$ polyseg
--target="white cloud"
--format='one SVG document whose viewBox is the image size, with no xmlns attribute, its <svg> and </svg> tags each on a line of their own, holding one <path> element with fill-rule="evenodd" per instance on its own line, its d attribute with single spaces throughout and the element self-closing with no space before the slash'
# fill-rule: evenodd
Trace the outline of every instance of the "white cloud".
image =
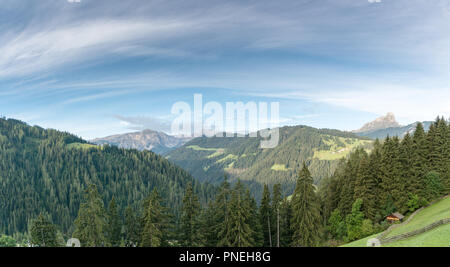
<svg viewBox="0 0 450 267">
<path fill-rule="evenodd" d="M 393 112 L 397 117 L 401 123 L 406 124 L 418 121 L 434 120 L 438 115 L 450 118 L 450 87 L 446 88 L 438 88 L 422 89 L 407 87 L 396 85 L 378 85 L 376 86 L 369 86 L 364 89 L 354 90 L 340 90 L 316 92 L 288 92 L 283 94 L 285 98 L 294 99 L 306 99 L 314 102 L 327 104 L 350 109 L 357 111 L 369 112 L 378 115 L 383 115 L 389 112 Z"/>
<path fill-rule="evenodd" d="M 163 54 L 167 56 L 178 56 L 185 55 L 184 53 L 173 49 L 160 49 L 151 47 L 151 41 L 160 41 L 174 36 L 192 26 L 189 21 L 156 21 L 146 20 L 140 21 L 126 20 L 94 20 L 71 26 L 65 26 L 42 30 L 28 29 L 8 41 L 4 40 L 0 48 L 0 77 L 19 76 L 56 68 L 83 62 L 87 60 L 97 59 L 102 57 L 104 61 L 107 55 L 127 53 L 131 51 L 135 54 Z M 150 42 L 147 46 L 132 45 L 143 40 Z"/>
</svg>

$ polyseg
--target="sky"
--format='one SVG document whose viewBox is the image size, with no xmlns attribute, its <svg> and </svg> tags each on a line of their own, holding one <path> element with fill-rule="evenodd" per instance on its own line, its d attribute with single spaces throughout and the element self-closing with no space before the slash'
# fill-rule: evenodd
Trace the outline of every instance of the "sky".
<svg viewBox="0 0 450 267">
<path fill-rule="evenodd" d="M 285 125 L 308 125 L 313 127 L 352 130 L 388 112 L 393 112 L 401 124 L 435 119 L 439 115 L 450 118 L 450 0 L 279 0 L 228 0 L 156 1 L 82 0 L 78 3 L 65 0 L 0 0 L 0 115 L 20 119 L 30 124 L 67 131 L 88 139 L 148 128 L 169 132 L 172 105 L 179 101 L 193 102 L 193 94 L 202 94 L 204 101 L 215 101 L 223 104 L 227 101 L 280 102 L 280 124 Z"/>
</svg>

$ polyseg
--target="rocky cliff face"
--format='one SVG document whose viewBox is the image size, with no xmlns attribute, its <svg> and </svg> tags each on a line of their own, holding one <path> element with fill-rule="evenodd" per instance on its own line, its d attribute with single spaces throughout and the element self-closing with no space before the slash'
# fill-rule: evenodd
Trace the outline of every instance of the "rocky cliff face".
<svg viewBox="0 0 450 267">
<path fill-rule="evenodd" d="M 356 133 L 366 133 L 376 131 L 381 129 L 392 128 L 402 127 L 396 120 L 394 115 L 393 113 L 389 113 L 385 116 L 383 116 L 378 118 L 371 122 L 367 123 L 361 128 L 352 132 Z"/>
<path fill-rule="evenodd" d="M 117 146 L 123 148 L 128 148 L 142 150 L 152 150 L 153 152 L 161 154 L 181 146 L 191 139 L 189 138 L 180 138 L 168 135 L 164 133 L 151 130 L 143 130 L 145 131 L 115 135 L 102 138 L 98 138 L 90 141 L 93 143 L 99 145 L 103 145 L 105 144 Z"/>
</svg>

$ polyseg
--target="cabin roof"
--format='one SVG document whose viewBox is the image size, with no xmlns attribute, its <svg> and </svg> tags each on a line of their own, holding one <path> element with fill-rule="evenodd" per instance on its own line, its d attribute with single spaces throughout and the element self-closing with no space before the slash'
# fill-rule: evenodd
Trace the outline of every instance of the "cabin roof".
<svg viewBox="0 0 450 267">
<path fill-rule="evenodd" d="M 405 217 L 405 216 L 401 214 L 399 212 L 395 212 L 387 216 L 389 217 L 390 216 L 395 217 L 401 220 Z"/>
</svg>

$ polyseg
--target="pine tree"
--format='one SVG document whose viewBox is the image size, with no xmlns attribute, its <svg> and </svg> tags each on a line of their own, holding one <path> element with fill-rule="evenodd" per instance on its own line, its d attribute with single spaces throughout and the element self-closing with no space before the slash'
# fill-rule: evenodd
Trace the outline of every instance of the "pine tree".
<svg viewBox="0 0 450 267">
<path fill-rule="evenodd" d="M 271 209 L 272 210 L 271 204 L 271 200 L 269 188 L 267 184 L 265 184 L 261 201 L 259 214 L 260 216 L 260 223 L 262 227 L 264 239 L 263 247 L 272 247 L 272 221 Z"/>
<path fill-rule="evenodd" d="M 142 234 L 141 239 L 140 246 L 145 247 L 158 247 L 164 245 L 164 238 L 168 233 L 167 231 L 169 227 L 169 216 L 167 213 L 166 208 L 162 206 L 161 202 L 162 202 L 158 193 L 155 188 L 151 194 L 144 202 L 143 208 L 142 229 Z"/>
<path fill-rule="evenodd" d="M 293 230 L 291 226 L 292 214 L 291 202 L 289 201 L 287 197 L 285 197 L 282 202 L 281 206 L 280 215 L 280 242 L 282 247 L 287 247 L 291 245 L 292 243 Z"/>
<path fill-rule="evenodd" d="M 399 140 L 396 136 L 392 138 L 387 138 L 383 145 L 382 161 L 381 176 L 381 184 L 380 184 L 382 191 L 382 203 L 386 203 L 389 198 L 393 198 L 392 199 L 397 208 L 402 205 L 401 200 L 404 193 L 398 189 L 401 182 L 401 163 L 399 157 L 399 149 L 400 145 Z"/>
<path fill-rule="evenodd" d="M 231 195 L 231 199 L 229 205 L 229 225 L 227 228 L 227 236 L 230 243 L 225 245 L 232 247 L 249 247 L 254 246 L 253 231 L 248 223 L 251 215 L 250 206 L 245 202 L 245 198 L 242 185 L 240 181 L 238 181 Z"/>
<path fill-rule="evenodd" d="M 258 207 L 256 201 L 251 195 L 250 191 L 247 187 L 247 189 L 245 193 L 245 202 L 248 207 L 250 213 L 249 218 L 247 223 L 252 229 L 254 234 L 253 235 L 254 245 L 255 247 L 259 247 L 263 246 L 264 239 L 261 225 L 260 224 L 259 218 Z"/>
<path fill-rule="evenodd" d="M 378 139 L 375 139 L 374 146 L 372 152 L 370 153 L 369 160 L 368 182 L 371 192 L 369 197 L 371 198 L 365 206 L 367 210 L 367 217 L 375 221 L 380 221 L 383 219 L 381 213 L 379 209 L 382 197 L 381 196 L 383 192 L 381 188 L 382 176 L 382 146 Z"/>
<path fill-rule="evenodd" d="M 125 217 L 124 232 L 125 246 L 128 247 L 137 247 L 139 243 L 141 234 L 140 227 L 140 225 L 137 217 L 131 206 L 128 206 L 125 210 Z"/>
<path fill-rule="evenodd" d="M 357 180 L 360 164 L 361 154 L 363 151 L 362 149 L 358 149 L 351 153 L 341 177 L 342 185 L 342 189 L 340 193 L 340 199 L 338 207 L 342 213 L 342 214 L 346 214 L 350 213 L 351 209 L 354 199 L 356 180 Z"/>
<path fill-rule="evenodd" d="M 280 210 L 282 202 L 282 199 L 281 184 L 275 184 L 273 187 L 273 194 L 272 207 L 273 221 L 275 237 L 275 241 L 276 241 L 275 245 L 280 248 Z"/>
<path fill-rule="evenodd" d="M 109 203 L 107 218 L 107 240 L 110 246 L 115 247 L 116 247 L 120 246 L 121 242 L 121 231 L 122 227 L 118 210 L 115 200 L 114 196 Z"/>
<path fill-rule="evenodd" d="M 438 117 L 433 125 L 430 126 L 430 129 L 427 135 L 428 151 L 427 155 L 428 159 L 429 171 L 433 171 L 437 172 L 444 182 L 445 187 L 446 185 L 446 179 L 449 174 L 447 173 L 449 160 L 447 156 L 448 154 L 448 146 L 449 138 L 447 130 L 447 123 L 444 118 L 440 118 Z"/>
<path fill-rule="evenodd" d="M 445 160 L 443 164 L 444 164 L 444 169 L 442 178 L 443 184 L 445 188 L 444 189 L 445 194 L 449 194 L 450 192 L 450 122 L 446 122 L 447 126 L 445 138 L 446 141 L 444 155 Z"/>
<path fill-rule="evenodd" d="M 217 228 L 217 222 L 215 217 L 213 216 L 216 216 L 215 206 L 213 202 L 209 202 L 207 208 L 203 210 L 201 217 L 201 223 L 205 240 L 205 246 L 208 247 L 213 247 L 218 245 Z"/>
<path fill-rule="evenodd" d="M 360 164 L 358 172 L 357 179 L 355 185 L 355 199 L 360 198 L 362 199 L 364 204 L 363 209 L 365 215 L 370 218 L 375 219 L 377 212 L 377 202 L 376 183 L 375 179 L 370 172 L 371 167 L 369 157 L 365 151 L 362 151 L 361 156 Z"/>
<path fill-rule="evenodd" d="M 409 209 L 408 207 L 409 195 L 405 192 L 410 192 L 414 190 L 413 184 L 412 177 L 414 177 L 414 173 L 411 167 L 413 162 L 413 141 L 408 132 L 402 140 L 399 148 L 399 152 L 400 172 L 399 178 L 395 186 L 395 189 L 397 193 L 397 205 L 399 209 L 399 212 L 404 213 Z M 373 220 L 373 218 L 369 218 Z"/>
<path fill-rule="evenodd" d="M 418 123 L 415 131 L 413 137 L 413 149 L 412 168 L 414 172 L 414 176 L 411 185 L 412 189 L 412 193 L 417 195 L 423 197 L 425 187 L 424 176 L 428 172 L 427 159 L 427 155 L 428 151 L 427 150 L 428 144 L 425 131 L 422 124 Z"/>
<path fill-rule="evenodd" d="M 54 247 L 58 246 L 57 237 L 57 233 L 56 226 L 51 223 L 41 214 L 33 222 L 30 230 L 31 238 L 31 242 L 32 246 L 43 247 Z"/>
<path fill-rule="evenodd" d="M 292 203 L 293 215 L 291 225 L 294 232 L 293 234 L 292 241 L 293 246 L 316 246 L 318 243 L 320 235 L 320 227 L 321 223 L 320 212 L 317 198 L 315 194 L 312 177 L 305 163 L 303 163 L 303 167 L 299 174 L 296 187 L 292 199 Z"/>
<path fill-rule="evenodd" d="M 187 186 L 185 195 L 183 201 L 181 220 L 181 242 L 183 246 L 202 246 L 204 242 L 201 226 L 200 218 L 201 212 L 201 206 L 198 200 L 198 198 L 193 191 L 193 188 L 190 182 Z"/>
<path fill-rule="evenodd" d="M 79 239 L 82 247 L 98 247 L 107 245 L 107 241 L 105 235 L 107 228 L 106 217 L 106 213 L 104 209 L 104 205 L 95 185 L 91 184 L 88 187 L 85 193 L 85 201 L 80 206 L 78 216 L 75 221 L 75 230 L 73 234 L 74 237 Z"/>
<path fill-rule="evenodd" d="M 225 176 L 223 181 L 220 187 L 219 192 L 215 200 L 213 207 L 214 228 L 213 231 L 217 239 L 217 246 L 228 246 L 232 241 L 229 236 L 230 217 L 229 204 L 231 196 L 230 184 L 228 182 L 228 178 Z"/>
<path fill-rule="evenodd" d="M 324 224 L 328 221 L 330 217 L 332 212 L 339 207 L 339 204 L 341 200 L 342 192 L 342 188 L 344 183 L 342 182 L 345 177 L 344 171 L 346 167 L 347 162 L 344 157 L 340 159 L 335 171 L 331 177 L 322 180 L 320 186 L 319 194 L 321 198 L 322 208 L 322 213 Z"/>
</svg>

